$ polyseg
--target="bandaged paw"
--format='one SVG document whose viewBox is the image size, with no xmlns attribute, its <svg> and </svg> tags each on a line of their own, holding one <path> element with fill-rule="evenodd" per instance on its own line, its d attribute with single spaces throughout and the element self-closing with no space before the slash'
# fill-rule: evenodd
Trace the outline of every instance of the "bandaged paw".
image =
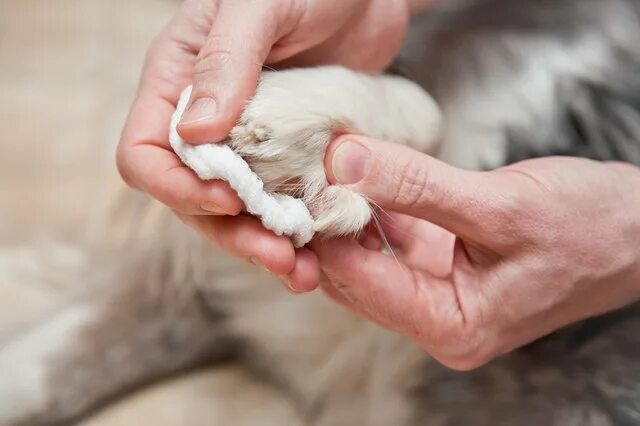
<svg viewBox="0 0 640 426">
<path fill-rule="evenodd" d="M 246 161 L 228 146 L 222 143 L 217 143 L 201 145 L 189 145 L 181 138 L 176 129 L 190 98 L 192 87 L 187 87 L 181 95 L 176 110 L 171 120 L 170 137 L 171 146 L 180 159 L 202 179 L 207 180 L 219 179 L 227 182 L 237 193 L 240 199 L 244 202 L 247 212 L 259 218 L 264 227 L 279 235 L 285 235 L 291 238 L 296 247 L 301 247 L 310 241 L 314 234 L 314 220 L 306 206 L 302 201 L 283 194 L 267 193 L 261 180 L 250 168 Z"/>
</svg>

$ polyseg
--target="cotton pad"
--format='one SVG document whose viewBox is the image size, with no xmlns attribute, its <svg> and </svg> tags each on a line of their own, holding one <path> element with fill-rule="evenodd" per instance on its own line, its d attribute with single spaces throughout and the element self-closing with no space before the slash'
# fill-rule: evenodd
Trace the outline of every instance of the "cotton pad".
<svg viewBox="0 0 640 426">
<path fill-rule="evenodd" d="M 194 171 L 200 179 L 207 180 L 220 179 L 228 182 L 231 187 L 236 191 L 240 199 L 244 202 L 247 212 L 259 218 L 264 227 L 272 231 L 276 234 L 289 236 L 296 247 L 301 247 L 310 241 L 314 234 L 314 220 L 306 206 L 301 200 L 282 194 L 264 192 L 264 183 L 260 179 L 250 168 L 245 160 L 224 143 L 216 143 L 200 145 L 189 145 L 179 135 L 176 128 L 191 96 L 192 87 L 188 86 L 182 93 L 175 112 L 172 118 L 169 137 L 171 146 L 182 162 Z"/>
</svg>

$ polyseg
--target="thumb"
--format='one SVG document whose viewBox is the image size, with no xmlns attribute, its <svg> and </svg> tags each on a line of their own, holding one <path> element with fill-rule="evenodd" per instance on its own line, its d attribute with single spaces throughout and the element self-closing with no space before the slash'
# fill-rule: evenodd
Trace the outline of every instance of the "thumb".
<svg viewBox="0 0 640 426">
<path fill-rule="evenodd" d="M 483 225 L 478 218 L 485 217 L 491 203 L 497 192 L 485 184 L 485 173 L 458 169 L 434 158 L 399 144 L 379 141 L 359 136 L 347 135 L 336 139 L 328 148 L 325 160 L 325 168 L 329 182 L 346 185 L 351 189 L 366 196 L 376 206 L 424 219 L 442 227 L 462 237 L 470 237 L 476 234 Z"/>
<path fill-rule="evenodd" d="M 282 29 L 283 14 L 269 2 L 248 0 L 221 2 L 206 43 L 200 51 L 194 69 L 192 95 L 188 106 L 177 129 L 181 137 L 192 143 L 205 143 L 218 142 L 226 138 L 231 129 L 236 123 L 246 102 L 255 91 L 263 64 Z"/>
</svg>

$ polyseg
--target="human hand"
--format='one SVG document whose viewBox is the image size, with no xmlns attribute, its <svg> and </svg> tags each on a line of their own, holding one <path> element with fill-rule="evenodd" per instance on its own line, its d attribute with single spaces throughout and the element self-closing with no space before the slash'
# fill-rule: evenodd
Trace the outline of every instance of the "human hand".
<svg viewBox="0 0 640 426">
<path fill-rule="evenodd" d="M 216 142 L 225 138 L 239 116 L 244 103 L 253 94 L 263 64 L 305 65 L 327 63 L 336 63 L 362 70 L 381 70 L 391 59 L 403 39 L 409 11 L 426 0 L 397 1 L 379 0 L 185 0 L 174 18 L 155 40 L 149 50 L 138 93 L 126 123 L 117 153 L 118 166 L 122 176 L 130 186 L 146 192 L 174 210 L 182 220 L 235 255 L 257 263 L 277 275 L 287 274 L 303 285 L 317 281 L 317 275 L 303 275 L 316 260 L 307 249 L 295 252 L 290 241 L 266 231 L 256 219 L 239 215 L 243 206 L 234 191 L 225 183 L 217 181 L 204 182 L 180 162 L 168 144 L 169 122 L 181 90 L 192 82 L 194 86 L 190 107 L 178 128 L 182 137 L 193 143 Z"/>
<path fill-rule="evenodd" d="M 333 182 L 349 184 L 386 210 L 402 213 L 383 220 L 384 229 L 399 259 L 379 253 L 380 242 L 369 237 L 364 245 L 352 240 L 316 241 L 312 246 L 319 259 L 325 278 L 320 284 L 328 294 L 351 309 L 389 328 L 410 336 L 434 357 L 451 368 L 466 369 L 477 367 L 495 357 L 573 322 L 618 308 L 638 299 L 640 295 L 640 170 L 629 165 L 568 158 L 553 158 L 530 160 L 489 172 L 463 171 L 399 145 L 346 135 L 334 142 L 327 155 L 327 172 Z M 364 146 L 370 152 L 354 151 Z"/>
</svg>

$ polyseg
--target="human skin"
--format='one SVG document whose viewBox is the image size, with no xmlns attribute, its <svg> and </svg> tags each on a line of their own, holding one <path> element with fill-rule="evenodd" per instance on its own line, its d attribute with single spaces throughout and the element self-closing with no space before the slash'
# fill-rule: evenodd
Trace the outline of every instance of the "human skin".
<svg viewBox="0 0 640 426">
<path fill-rule="evenodd" d="M 317 260 L 308 249 L 295 250 L 288 238 L 276 236 L 263 228 L 257 220 L 240 214 L 243 204 L 226 183 L 218 181 L 203 182 L 181 163 L 168 144 L 169 122 L 182 89 L 193 82 L 194 88 L 189 108 L 178 128 L 180 135 L 191 143 L 215 142 L 224 139 L 238 118 L 244 103 L 254 93 L 262 65 L 298 66 L 334 63 L 365 71 L 380 71 L 388 64 L 401 44 L 410 14 L 423 10 L 432 0 L 241 0 L 185 0 L 172 20 L 153 42 L 148 52 L 138 92 L 125 125 L 117 153 L 117 164 L 122 177 L 132 187 L 148 193 L 172 209 L 183 221 L 197 230 L 205 237 L 234 255 L 249 260 L 286 280 L 294 280 L 305 288 L 317 283 Z M 374 44 L 377 49 L 361 49 Z"/>
<path fill-rule="evenodd" d="M 451 368 L 464 370 L 477 367 L 502 354 L 573 322 L 625 306 L 640 297 L 640 169 L 627 164 L 594 162 L 586 159 L 554 157 L 526 161 L 488 172 L 474 172 L 461 170 L 400 145 L 347 135 L 333 142 L 327 154 L 326 170 L 331 182 L 345 184 L 362 193 L 391 215 L 381 215 L 386 236 L 395 250 L 395 257 L 380 253 L 381 242 L 371 235 L 362 243 L 348 239 L 314 241 L 312 245 L 323 274 L 320 285 L 330 296 L 350 309 L 386 327 L 411 337 L 435 358 Z"/>
</svg>

